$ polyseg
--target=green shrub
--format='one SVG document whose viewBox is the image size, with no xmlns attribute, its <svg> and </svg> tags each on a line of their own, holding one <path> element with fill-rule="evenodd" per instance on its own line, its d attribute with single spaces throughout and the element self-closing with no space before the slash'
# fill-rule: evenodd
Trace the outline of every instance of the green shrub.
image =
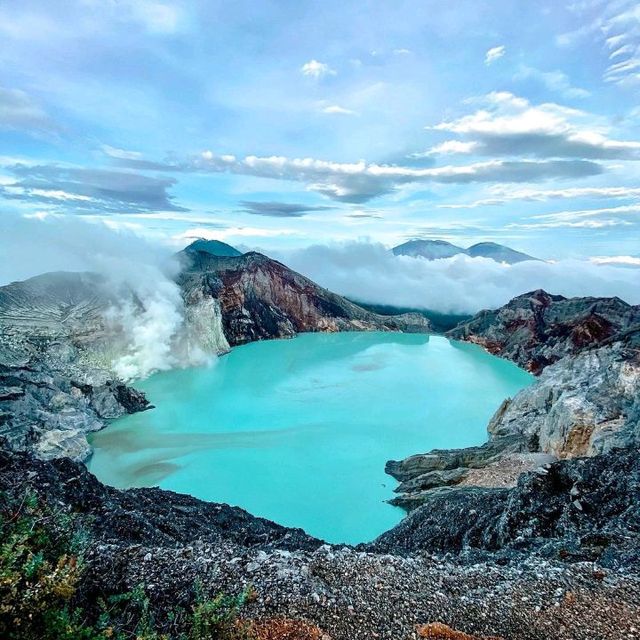
<svg viewBox="0 0 640 640">
<path fill-rule="evenodd" d="M 246 625 L 239 620 L 239 613 L 242 607 L 249 599 L 253 592 L 252 588 L 248 587 L 236 597 L 220 594 L 211 599 L 203 597 L 202 585 L 196 584 L 196 601 L 191 615 L 189 640 L 207 640 L 214 638 L 221 640 L 250 640 L 251 636 Z"/>
<path fill-rule="evenodd" d="M 68 607 L 82 574 L 82 563 L 76 551 L 77 541 L 72 520 L 65 514 L 56 513 L 43 506 L 32 492 L 26 492 L 20 502 L 2 495 L 3 508 L 0 514 L 0 629 L 0 636 L 8 640 L 37 638 L 41 640 L 75 638 L 92 638 L 91 633 L 84 633 L 80 610 L 73 611 Z"/>
<path fill-rule="evenodd" d="M 167 614 L 163 630 L 159 631 L 143 584 L 126 593 L 109 596 L 99 601 L 92 620 L 78 605 L 78 589 L 85 567 L 82 556 L 88 536 L 75 519 L 67 513 L 53 511 L 31 491 L 26 491 L 21 499 L 0 493 L 0 640 L 252 640 L 247 626 L 239 620 L 238 613 L 253 591 L 247 589 L 236 597 L 221 594 L 211 598 L 205 597 L 201 585 L 196 585 L 195 602 L 191 610 L 175 609 Z"/>
</svg>

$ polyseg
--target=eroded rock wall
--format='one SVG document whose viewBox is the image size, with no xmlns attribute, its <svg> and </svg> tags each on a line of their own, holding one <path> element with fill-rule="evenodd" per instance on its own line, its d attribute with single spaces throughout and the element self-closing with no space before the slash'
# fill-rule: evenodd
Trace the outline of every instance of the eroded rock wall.
<svg viewBox="0 0 640 640">
<path fill-rule="evenodd" d="M 219 300 L 225 337 L 231 346 L 262 339 L 290 337 L 302 332 L 366 331 L 370 330 L 426 332 L 431 328 L 429 322 L 419 314 L 406 314 L 395 316 L 383 316 L 369 311 L 321 287 L 278 262 L 258 253 L 248 253 L 238 257 L 213 256 L 204 252 L 187 249 L 183 254 L 184 269 L 179 279 L 186 301 L 195 297 Z"/>
<path fill-rule="evenodd" d="M 640 447 L 640 307 L 629 305 L 616 298 L 566 298 L 536 291 L 516 298 L 498 310 L 481 312 L 448 333 L 449 337 L 479 344 L 495 354 L 510 359 L 539 376 L 536 382 L 502 403 L 488 425 L 489 442 L 483 446 L 451 451 L 435 451 L 388 463 L 386 471 L 402 482 L 392 502 L 409 510 L 414 509 L 431 499 L 430 491 L 441 486 L 513 486 L 521 472 L 535 468 L 551 459 L 598 455 L 616 448 Z"/>
</svg>

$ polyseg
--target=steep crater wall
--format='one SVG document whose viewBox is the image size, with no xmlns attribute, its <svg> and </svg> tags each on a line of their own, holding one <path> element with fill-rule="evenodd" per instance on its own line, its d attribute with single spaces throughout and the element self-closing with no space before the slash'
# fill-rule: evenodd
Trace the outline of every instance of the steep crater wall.
<svg viewBox="0 0 640 640">
<path fill-rule="evenodd" d="M 401 481 L 394 503 L 411 510 L 432 499 L 431 492 L 440 487 L 512 487 L 523 471 L 534 469 L 557 459 L 597 455 L 614 449 L 639 447 L 640 441 L 640 309 L 615 298 L 568 298 L 535 291 L 516 298 L 498 310 L 481 312 L 449 332 L 449 337 L 481 345 L 494 354 L 510 359 L 539 376 L 537 381 L 500 406 L 488 425 L 489 442 L 483 446 L 461 450 L 438 450 L 387 463 L 386 471 Z"/>
</svg>

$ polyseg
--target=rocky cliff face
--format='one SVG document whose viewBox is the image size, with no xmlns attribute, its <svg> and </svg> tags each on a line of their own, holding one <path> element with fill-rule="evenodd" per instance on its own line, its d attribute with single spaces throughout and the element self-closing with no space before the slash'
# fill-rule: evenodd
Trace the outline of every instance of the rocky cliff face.
<svg viewBox="0 0 640 640">
<path fill-rule="evenodd" d="M 503 407 L 503 411 L 492 420 L 489 426 L 490 437 L 495 440 L 508 436 L 520 435 L 529 448 L 560 457 L 590 456 L 616 448 L 640 445 L 640 358 L 638 352 L 617 342 L 612 345 L 584 351 L 575 356 L 569 356 L 546 368 L 535 385 L 522 391 Z"/>
<path fill-rule="evenodd" d="M 568 355 L 575 355 L 587 348 L 621 339 L 626 332 L 640 329 L 640 306 L 631 306 L 618 298 L 565 298 L 539 290 L 516 297 L 499 309 L 480 312 L 470 320 L 461 324 L 446 334 L 451 338 L 472 342 L 482 346 L 492 353 L 511 360 L 535 374 L 539 374 L 545 367 Z"/>
<path fill-rule="evenodd" d="M 511 436 L 521 437 L 528 449 L 565 457 L 592 455 L 617 447 L 636 446 L 640 441 L 640 350 L 640 307 L 630 305 L 617 298 L 564 298 L 537 291 L 516 298 L 497 311 L 483 312 L 450 332 L 449 336 L 481 344 L 494 353 L 512 360 L 539 375 L 539 380 L 502 406 L 489 424 L 489 433 L 493 440 Z"/>
<path fill-rule="evenodd" d="M 536 373 L 539 380 L 499 406 L 488 426 L 489 442 L 481 447 L 449 451 L 435 451 L 388 463 L 387 471 L 403 483 L 396 489 L 400 494 L 393 502 L 410 510 L 431 500 L 433 488 L 457 486 L 513 486 L 521 472 L 535 467 L 549 459 L 596 455 L 613 449 L 640 447 L 640 309 L 617 299 L 580 298 L 568 299 L 538 291 L 516 298 L 497 311 L 483 311 L 448 333 L 450 337 L 473 342 Z"/>
<path fill-rule="evenodd" d="M 114 302 L 115 294 L 100 276 L 84 273 L 51 273 L 0 288 L 0 434 L 12 448 L 32 449 L 44 458 L 67 456 L 77 460 L 86 458 L 90 451 L 86 438 L 86 433 L 102 428 L 105 420 L 145 408 L 149 405 L 143 395 L 114 379 L 111 360 L 127 348 L 120 331 L 107 320 L 107 311 Z"/>
<path fill-rule="evenodd" d="M 413 313 L 396 316 L 384 316 L 370 312 L 338 295 L 324 289 L 278 262 L 258 253 L 253 252 L 234 257 L 217 256 L 191 246 L 182 253 L 184 268 L 178 280 L 187 301 L 195 297 L 217 300 L 220 304 L 224 334 L 231 346 L 262 339 L 290 337 L 302 332 L 327 331 L 366 331 L 371 330 L 424 332 L 429 330 L 430 324 L 422 315 Z"/>
</svg>

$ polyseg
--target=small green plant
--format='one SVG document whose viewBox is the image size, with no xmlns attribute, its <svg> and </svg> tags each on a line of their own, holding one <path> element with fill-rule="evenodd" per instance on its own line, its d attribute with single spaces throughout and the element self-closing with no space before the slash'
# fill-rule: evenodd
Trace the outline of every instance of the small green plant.
<svg viewBox="0 0 640 640">
<path fill-rule="evenodd" d="M 75 639 L 93 638 L 92 634 L 84 632 L 81 612 L 70 608 L 69 603 L 74 595 L 82 573 L 82 563 L 78 555 L 74 552 L 77 542 L 72 520 L 65 514 L 57 513 L 43 506 L 33 492 L 27 490 L 19 501 L 5 495 L 0 496 L 0 541 L 0 637 L 10 640 L 37 638 L 42 640 Z"/>
<path fill-rule="evenodd" d="M 118 640 L 128 638 L 134 638 L 138 640 L 162 640 L 170 636 L 159 634 L 156 630 L 149 599 L 142 584 L 133 589 L 125 593 L 112 595 L 105 599 L 99 600 L 98 604 L 101 612 L 95 625 L 103 637 L 114 638 Z"/>
<path fill-rule="evenodd" d="M 223 640 L 251 640 L 252 637 L 249 632 L 248 627 L 239 620 L 239 612 L 244 605 L 251 597 L 253 593 L 253 588 L 249 586 L 236 596 L 220 594 L 212 598 L 205 598 L 201 583 L 196 583 L 196 602 L 193 608 L 190 627 L 189 640 L 208 640 L 212 638 Z"/>
<path fill-rule="evenodd" d="M 190 610 L 177 608 L 167 613 L 160 626 L 157 622 L 143 584 L 125 593 L 110 595 L 98 601 L 90 617 L 78 604 L 78 591 L 85 568 L 83 553 L 89 538 L 86 530 L 81 527 L 72 514 L 51 509 L 31 489 L 25 489 L 20 498 L 7 494 L 0 494 L 0 640 L 254 640 L 246 624 L 239 620 L 240 609 L 252 596 L 253 590 L 249 587 L 235 597 L 222 594 L 206 598 L 201 584 L 196 584 L 194 604 Z"/>
</svg>

